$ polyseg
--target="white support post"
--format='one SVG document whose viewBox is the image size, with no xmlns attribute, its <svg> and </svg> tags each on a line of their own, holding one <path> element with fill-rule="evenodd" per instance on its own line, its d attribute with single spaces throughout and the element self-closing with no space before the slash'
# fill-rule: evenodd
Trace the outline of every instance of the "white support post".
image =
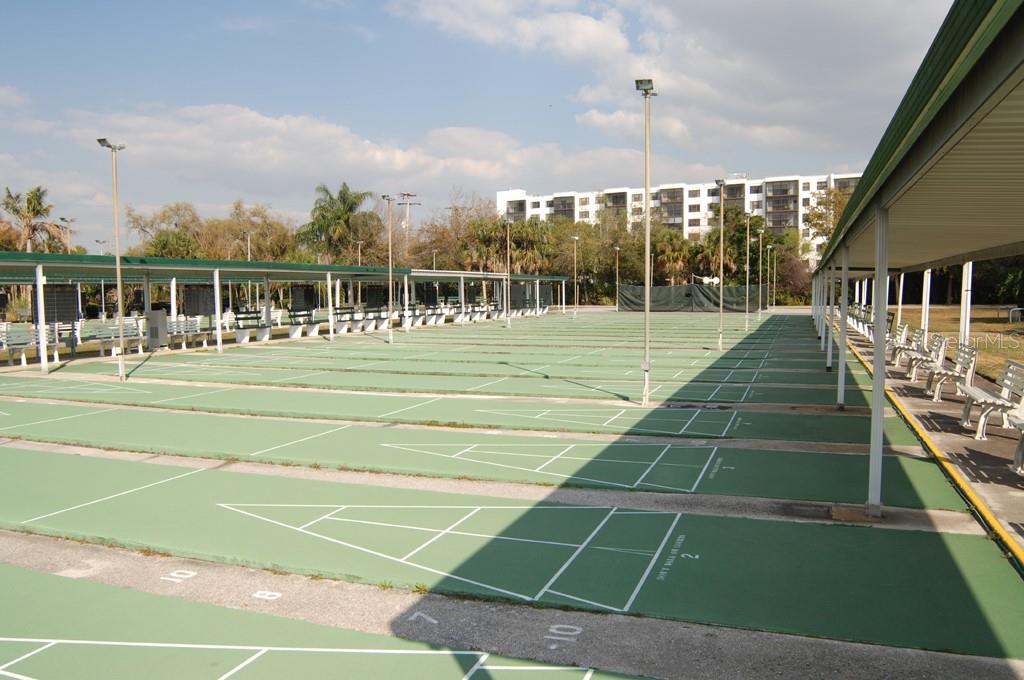
<svg viewBox="0 0 1024 680">
<path fill-rule="evenodd" d="M 147 315 L 151 309 L 151 281 L 149 273 L 145 273 L 143 277 L 143 318 L 146 322 L 147 333 L 146 334 L 146 346 L 148 351 L 152 352 L 159 348 L 150 345 L 149 342 L 152 335 L 149 331 L 149 325 Z"/>
<path fill-rule="evenodd" d="M 540 310 L 541 306 L 540 301 L 540 281 L 538 278 L 535 282 L 535 308 L 538 317 L 540 314 Z"/>
<path fill-rule="evenodd" d="M 828 335 L 826 325 L 827 291 L 830 286 L 827 269 L 820 279 L 818 287 L 818 305 L 819 325 L 820 349 L 824 352 L 828 339 Z"/>
<path fill-rule="evenodd" d="M 866 512 L 868 516 L 881 517 L 881 501 L 884 435 L 886 352 L 884 325 L 886 320 L 886 292 L 884 288 L 887 282 L 888 260 L 887 244 L 888 226 L 888 210 L 880 205 L 875 208 L 875 284 L 873 316 L 874 327 L 873 340 L 873 364 L 868 485 L 868 494 Z"/>
<path fill-rule="evenodd" d="M 334 299 L 336 303 L 339 307 L 343 305 L 343 299 L 341 292 L 341 277 L 335 278 L 334 283 L 335 287 L 334 294 Z"/>
<path fill-rule="evenodd" d="M 44 274 L 43 265 L 37 264 L 35 268 L 35 277 L 37 316 L 36 320 L 37 324 L 37 347 L 41 373 L 48 374 L 48 359 L 44 288 L 46 280 Z"/>
<path fill-rule="evenodd" d="M 169 284 L 170 292 L 170 310 L 172 319 L 176 319 L 178 315 L 177 292 L 177 284 L 176 277 L 172 277 Z"/>
<path fill-rule="evenodd" d="M 218 353 L 223 353 L 222 322 L 222 301 L 220 281 L 220 273 L 219 269 L 213 269 L 214 307 L 214 319 L 216 348 Z"/>
<path fill-rule="evenodd" d="M 834 264 L 830 263 L 828 271 L 827 292 L 827 307 L 826 324 L 827 348 L 826 371 L 831 373 L 833 365 L 833 358 L 834 332 L 833 315 L 835 292 L 835 268 Z"/>
<path fill-rule="evenodd" d="M 858 306 L 861 302 L 861 295 L 860 280 L 854 282 L 854 303 Z"/>
<path fill-rule="evenodd" d="M 838 349 L 838 363 L 837 398 L 837 410 L 845 410 L 846 350 L 847 336 L 848 294 L 849 279 L 848 254 L 848 246 L 844 244 L 842 248 L 842 257 L 841 261 L 842 271 L 840 302 L 840 335 Z"/>
<path fill-rule="evenodd" d="M 404 331 L 408 333 L 411 327 L 411 320 L 409 317 L 409 299 L 410 295 L 408 275 L 403 273 L 403 311 L 402 326 Z"/>
<path fill-rule="evenodd" d="M 265 276 L 263 280 L 264 320 L 264 324 L 268 329 L 272 329 L 271 301 L 269 276 Z M 272 330 L 268 332 L 268 337 L 272 336 Z"/>
<path fill-rule="evenodd" d="M 897 309 L 895 323 L 897 328 L 902 322 L 903 295 L 904 291 L 905 273 L 901 272 L 898 279 L 897 300 Z"/>
<path fill-rule="evenodd" d="M 921 316 L 921 329 L 923 330 L 925 342 L 928 342 L 930 314 L 931 280 L 933 271 L 929 268 L 923 272 L 922 291 L 922 296 L 921 303 L 922 307 Z"/>
<path fill-rule="evenodd" d="M 335 287 L 332 282 L 331 272 L 326 272 L 326 279 L 327 306 L 328 310 L 328 333 L 329 341 L 333 342 L 335 331 L 335 320 L 334 303 Z"/>
<path fill-rule="evenodd" d="M 459 276 L 459 299 L 461 314 L 462 323 L 464 326 L 466 319 L 465 288 L 465 281 L 464 276 Z"/>
<path fill-rule="evenodd" d="M 961 303 L 959 343 L 967 346 L 970 342 L 970 317 L 972 301 L 973 262 L 965 262 L 962 267 Z"/>
<path fill-rule="evenodd" d="M 566 314 L 566 290 L 565 281 L 563 281 L 560 286 L 561 290 L 561 302 L 562 314 Z"/>
</svg>

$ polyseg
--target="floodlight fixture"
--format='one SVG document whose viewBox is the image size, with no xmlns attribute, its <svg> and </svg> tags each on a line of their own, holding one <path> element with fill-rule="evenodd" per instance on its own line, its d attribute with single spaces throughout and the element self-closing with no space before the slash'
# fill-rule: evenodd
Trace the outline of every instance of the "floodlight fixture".
<svg viewBox="0 0 1024 680">
<path fill-rule="evenodd" d="M 97 140 L 98 144 L 102 147 L 107 148 L 114 152 L 123 150 L 127 147 L 123 144 L 113 144 L 106 138 L 98 138 Z"/>
<path fill-rule="evenodd" d="M 642 92 L 646 96 L 654 93 L 653 79 L 636 79 L 635 84 L 636 90 Z"/>
</svg>

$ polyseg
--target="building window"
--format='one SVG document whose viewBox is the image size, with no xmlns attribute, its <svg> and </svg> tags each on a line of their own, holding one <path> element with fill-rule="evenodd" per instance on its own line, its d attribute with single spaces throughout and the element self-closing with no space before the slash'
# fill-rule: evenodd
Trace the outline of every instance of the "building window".
<svg viewBox="0 0 1024 680">
<path fill-rule="evenodd" d="M 701 205 L 698 204 L 690 204 L 687 209 L 689 210 L 687 211 L 691 213 L 700 212 Z"/>
<path fill-rule="evenodd" d="M 643 200 L 643 194 L 641 193 L 634 193 L 632 196 L 632 201 L 635 202 L 642 202 Z"/>
<path fill-rule="evenodd" d="M 546 202 L 546 207 L 549 208 L 553 208 L 554 206 L 554 201 L 552 200 L 550 200 Z"/>
<path fill-rule="evenodd" d="M 707 196 L 710 197 L 715 197 L 719 196 L 719 189 L 716 187 L 712 188 L 709 188 L 707 192 Z"/>
<path fill-rule="evenodd" d="M 691 198 L 699 198 L 700 196 L 700 189 L 689 189 L 687 195 Z"/>
<path fill-rule="evenodd" d="M 751 210 L 758 210 L 763 209 L 763 201 L 759 200 L 749 202 Z"/>
<path fill-rule="evenodd" d="M 758 185 L 754 186 L 750 186 L 750 193 L 753 194 L 761 194 L 763 191 L 763 185 Z"/>
<path fill-rule="evenodd" d="M 701 221 L 698 217 L 697 219 L 689 219 L 688 222 L 688 226 L 693 227 L 697 227 L 701 226 Z"/>
<path fill-rule="evenodd" d="M 589 197 L 581 197 L 579 200 L 579 205 L 582 206 L 588 206 L 589 204 Z"/>
<path fill-rule="evenodd" d="M 806 197 L 802 199 L 802 203 L 803 207 L 809 207 L 810 205 L 810 197 Z"/>
<path fill-rule="evenodd" d="M 827 181 L 818 181 L 817 184 L 817 191 L 823 191 L 827 189 Z"/>
<path fill-rule="evenodd" d="M 803 182 L 802 185 L 802 191 L 806 191 L 804 192 L 810 191 L 810 183 L 808 182 Z"/>
<path fill-rule="evenodd" d="M 589 219 L 590 215 L 590 214 L 589 210 L 585 210 L 579 212 L 580 219 Z"/>
<path fill-rule="evenodd" d="M 531 209 L 539 209 L 540 207 L 540 202 L 538 201 L 533 201 L 535 202 L 531 202 Z"/>
<path fill-rule="evenodd" d="M 859 181 L 859 178 L 847 178 L 843 179 L 835 179 L 835 188 L 842 192 L 852 192 L 856 187 Z"/>
</svg>

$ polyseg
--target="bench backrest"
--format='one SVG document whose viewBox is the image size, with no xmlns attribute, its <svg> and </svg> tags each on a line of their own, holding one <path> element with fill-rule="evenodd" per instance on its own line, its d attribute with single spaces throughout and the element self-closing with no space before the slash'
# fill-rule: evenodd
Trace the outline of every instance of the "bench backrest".
<svg viewBox="0 0 1024 680">
<path fill-rule="evenodd" d="M 966 384 L 972 384 L 976 367 L 978 351 L 975 347 L 968 345 L 958 343 L 954 358 L 954 367 L 953 369 L 956 374 L 964 377 Z"/>
<path fill-rule="evenodd" d="M 6 346 L 11 345 L 16 345 L 21 346 L 35 343 L 37 336 L 34 328 L 29 324 L 6 324 L 0 330 L 0 345 Z"/>
<path fill-rule="evenodd" d="M 1008 361 L 997 383 L 1001 389 L 1000 393 L 1003 398 L 1012 401 L 1016 401 L 1019 408 L 1024 402 L 1024 364 L 1014 361 Z"/>
<path fill-rule="evenodd" d="M 290 320 L 291 324 L 302 324 L 311 323 L 313 318 L 313 312 L 310 310 L 289 310 Z"/>
<path fill-rule="evenodd" d="M 909 345 L 913 348 L 918 349 L 925 350 L 925 334 L 923 329 L 915 329 L 910 337 Z"/>
</svg>

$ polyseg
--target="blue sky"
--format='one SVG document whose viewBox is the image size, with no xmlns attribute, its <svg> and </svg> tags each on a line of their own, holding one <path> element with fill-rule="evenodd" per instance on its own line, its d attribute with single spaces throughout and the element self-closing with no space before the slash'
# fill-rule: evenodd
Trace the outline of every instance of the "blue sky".
<svg viewBox="0 0 1024 680">
<path fill-rule="evenodd" d="M 948 0 L 812 2 L 609 0 L 391 0 L 280 0 L 276 2 L 34 2 L 5 6 L 6 30 L 0 53 L 8 67 L 0 78 L 0 185 L 19 191 L 39 183 L 49 188 L 56 215 L 78 218 L 76 241 L 90 247 L 110 231 L 109 159 L 93 141 L 102 135 L 129 146 L 120 157 L 122 203 L 144 211 L 177 200 L 194 202 L 205 215 L 222 215 L 234 199 L 265 203 L 299 224 L 308 212 L 316 183 L 348 184 L 377 193 L 418 192 L 420 219 L 474 195 L 490 200 L 497 189 L 520 188 L 535 192 L 642 184 L 642 104 L 631 81 L 646 75 L 655 78 L 654 182 L 709 181 L 727 171 L 762 175 L 861 170 L 947 11 Z"/>
</svg>

